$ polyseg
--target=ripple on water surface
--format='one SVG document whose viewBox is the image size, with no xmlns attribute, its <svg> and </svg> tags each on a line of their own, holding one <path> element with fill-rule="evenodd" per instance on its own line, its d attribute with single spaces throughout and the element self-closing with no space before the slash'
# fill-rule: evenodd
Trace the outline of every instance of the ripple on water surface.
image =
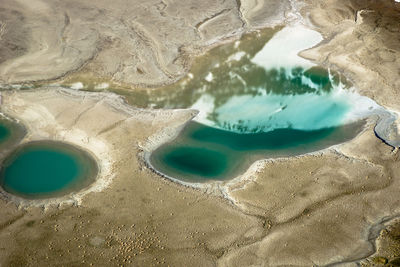
<svg viewBox="0 0 400 267">
<path fill-rule="evenodd" d="M 45 141 L 27 143 L 18 148 L 3 162 L 0 177 L 1 186 L 8 192 L 29 199 L 54 197 L 59 196 L 82 189 L 94 181 L 98 170 L 97 165 L 93 158 L 87 153 L 73 146 L 59 142 Z"/>
</svg>

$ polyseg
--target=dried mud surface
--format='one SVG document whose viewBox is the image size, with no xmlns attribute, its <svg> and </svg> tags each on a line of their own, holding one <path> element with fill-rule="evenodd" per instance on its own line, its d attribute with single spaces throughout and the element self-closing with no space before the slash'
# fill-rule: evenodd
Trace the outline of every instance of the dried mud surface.
<svg viewBox="0 0 400 267">
<path fill-rule="evenodd" d="M 22 1 L 2 0 L 0 11 L 0 83 L 22 83 L 62 78 L 79 70 L 81 78 L 95 77 L 133 86 L 154 86 L 174 81 L 184 74 L 191 62 L 190 54 L 201 52 L 204 47 L 254 28 L 281 22 L 284 14 L 289 9 L 289 2 L 277 0 L 259 1 L 249 1 L 242 5 L 240 1 L 181 1 L 167 0 L 135 1 L 119 0 L 111 2 L 102 0 L 94 2 L 89 0 L 52 1 L 46 0 Z"/>
<path fill-rule="evenodd" d="M 92 152 L 106 151 L 110 160 L 108 167 L 111 171 L 104 182 L 112 181 L 106 189 L 99 192 L 92 192 L 88 194 L 79 194 L 62 199 L 61 206 L 56 203 L 30 202 L 20 202 L 20 210 L 14 204 L 18 199 L 11 201 L 4 197 L 0 202 L 2 209 L 0 223 L 0 264 L 6 266 L 73 266 L 133 264 L 147 266 L 164 263 L 171 266 L 182 265 L 211 265 L 228 247 L 249 243 L 263 232 L 263 221 L 259 218 L 243 214 L 219 198 L 206 195 L 199 191 L 177 185 L 162 179 L 145 167 L 138 156 L 141 150 L 140 145 L 156 132 L 164 132 L 178 127 L 193 116 L 192 111 L 151 111 L 135 110 L 107 97 L 90 94 L 71 94 L 53 89 L 47 90 L 38 90 L 14 93 L 3 93 L 4 102 L 2 109 L 21 120 L 30 131 L 25 141 L 47 139 L 73 143 Z M 106 171 L 103 162 L 107 157 L 99 157 L 98 161 L 102 172 Z"/>
<path fill-rule="evenodd" d="M 364 131 L 350 142 L 305 156 L 257 162 L 242 176 L 230 181 L 204 185 L 196 189 L 165 180 L 145 166 L 142 153 L 173 137 L 195 113 L 189 110 L 143 110 L 129 107 L 116 95 L 105 93 L 87 93 L 54 88 L 23 91 L 3 91 L 1 111 L 20 120 L 27 128 L 28 134 L 23 141 L 48 139 L 66 141 L 80 146 L 96 156 L 102 171 L 101 178 L 95 186 L 53 202 L 30 203 L 2 194 L 0 224 L 0 266 L 88 266 L 92 265 L 237 266 L 304 266 L 337 264 L 356 265 L 395 264 L 398 253 L 396 222 L 390 227 L 391 220 L 400 214 L 398 191 L 400 180 L 400 163 L 398 153 L 374 135 L 375 117 L 368 120 Z M 23 1 L 4 1 L 0 14 L 1 25 L 0 30 L 0 79 L 7 84 L 87 75 L 126 84 L 152 86 L 178 79 L 185 71 L 191 59 L 186 56 L 236 33 L 278 21 L 279 15 L 268 10 L 279 2 L 256 1 L 236 2 L 200 2 L 184 4 L 166 1 L 126 5 L 122 0 L 111 6 L 99 1 L 95 9 L 89 2 L 59 2 L 33 1 L 27 9 Z M 361 93 L 396 112 L 400 111 L 398 97 L 400 66 L 399 4 L 388 1 L 374 1 L 306 0 L 301 12 L 326 39 L 318 46 L 302 53 L 304 57 L 344 73 Z M 62 25 L 65 42 L 58 38 Z M 46 31 L 39 30 L 48 23 L 52 26 Z"/>
</svg>

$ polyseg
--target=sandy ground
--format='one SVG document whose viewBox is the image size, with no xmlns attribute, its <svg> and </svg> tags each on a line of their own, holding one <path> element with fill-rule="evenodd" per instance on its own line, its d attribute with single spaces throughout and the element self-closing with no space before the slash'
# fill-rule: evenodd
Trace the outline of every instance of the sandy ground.
<svg viewBox="0 0 400 267">
<path fill-rule="evenodd" d="M 375 247 L 375 238 L 391 219 L 400 214 L 400 200 L 398 193 L 400 178 L 398 154 L 376 137 L 373 130 L 375 121 L 371 119 L 362 133 L 352 141 L 311 155 L 274 161 L 268 160 L 258 162 L 242 176 L 228 182 L 207 185 L 202 189 L 196 189 L 171 182 L 154 173 L 143 164 L 143 152 L 172 137 L 195 113 L 186 110 L 162 111 L 132 109 L 112 94 L 88 93 L 53 88 L 27 91 L 3 91 L 2 111 L 21 120 L 29 131 L 25 141 L 48 139 L 66 141 L 82 147 L 96 156 L 101 170 L 100 178 L 94 186 L 62 199 L 57 199 L 43 211 L 43 202 L 24 202 L 4 194 L 0 204 L 0 266 L 106 265 L 227 266 L 307 266 L 340 263 L 352 265 L 361 260 L 367 265 L 385 263 L 398 257 L 395 250 L 387 249 L 379 239 Z M 201 12 L 190 11 L 191 5 L 176 9 L 173 2 L 161 1 L 160 10 L 151 2 L 126 7 L 126 3 L 117 2 L 115 10 L 108 6 L 88 9 L 85 2 L 70 4 L 35 1 L 27 7 L 21 2 L 4 1 L 2 22 L 0 43 L 15 39 L 20 46 L 10 52 L 5 44 L 1 46 L 0 78 L 4 83 L 25 82 L 69 76 L 90 75 L 132 85 L 153 85 L 168 82 L 180 77 L 191 60 L 184 55 L 250 27 L 261 27 L 276 20 L 262 1 L 198 3 Z M 399 34 L 399 4 L 372 1 L 308 0 L 301 13 L 325 36 L 325 41 L 314 49 L 304 52 L 303 56 L 344 73 L 350 78 L 361 93 L 396 111 L 400 111 L 398 97 L 400 61 Z M 65 43 L 54 38 L 65 25 Z M 48 31 L 38 34 L 44 22 L 52 25 Z M 34 11 L 41 15 L 57 12 L 63 16 L 32 16 Z M 153 27 L 165 27 L 170 35 L 164 35 Z M 123 18 L 138 13 L 136 20 Z M 104 25 L 98 22 L 99 17 L 104 19 Z M 54 23 L 57 17 L 64 23 Z M 11 26 L 21 30 L 10 31 Z M 22 35 L 9 37 L 5 34 Z M 49 67 L 48 60 L 55 63 Z M 374 253 L 372 258 L 364 259 Z"/>
<path fill-rule="evenodd" d="M 362 94 L 370 97 L 386 107 L 400 111 L 399 94 L 400 80 L 398 79 L 400 72 L 400 50 L 399 46 L 400 38 L 399 32 L 400 22 L 400 4 L 393 1 L 350 1 L 346 4 L 341 4 L 341 1 L 331 0 L 322 2 L 318 1 L 308 0 L 309 6 L 302 11 L 325 37 L 324 43 L 313 50 L 301 54 L 328 67 L 332 67 L 344 73 L 356 84 L 358 89 Z"/>
<path fill-rule="evenodd" d="M 382 225 L 385 229 L 381 230 L 379 235 L 376 241 L 377 249 L 376 253 L 372 256 L 366 259 L 361 262 L 361 266 L 369 266 L 373 265 L 378 266 L 400 266 L 400 220 L 398 219 L 386 222 L 383 222 Z M 373 235 L 374 239 L 377 235 L 376 233 Z"/>
<path fill-rule="evenodd" d="M 97 156 L 102 174 L 107 176 L 100 180 L 103 183 L 113 182 L 102 192 L 88 194 L 93 187 L 83 190 L 76 195 L 50 201 L 43 213 L 43 201 L 20 202 L 20 210 L 5 197 L 1 202 L 2 211 L 0 237 L 0 261 L 2 266 L 40 265 L 50 266 L 59 265 L 74 266 L 78 265 L 87 266 L 91 263 L 98 266 L 108 264 L 115 265 L 133 263 L 147 266 L 164 262 L 172 266 L 187 265 L 212 264 L 228 247 L 250 243 L 263 234 L 263 222 L 261 218 L 243 214 L 224 200 L 206 195 L 196 190 L 180 186 L 162 179 L 145 167 L 137 154 L 141 152 L 140 143 L 146 143 L 151 135 L 168 131 L 176 132 L 176 128 L 193 116 L 193 111 L 150 111 L 136 110 L 126 106 L 115 99 L 94 94 L 69 94 L 64 91 L 51 90 L 38 90 L 20 93 L 3 93 L 4 103 L 1 109 L 20 119 L 30 131 L 25 141 L 48 139 L 73 143 L 91 152 Z M 106 153 L 106 157 L 97 155 L 101 150 Z M 80 206 L 71 205 L 72 201 Z M 55 203 L 62 203 L 60 207 Z"/>
<path fill-rule="evenodd" d="M 18 83 L 61 78 L 80 69 L 80 78 L 96 77 L 130 85 L 153 86 L 176 80 L 184 74 L 190 64 L 190 58 L 186 55 L 201 52 L 204 47 L 254 28 L 280 23 L 289 6 L 288 0 L 245 1 L 243 5 L 239 0 L 226 0 L 188 1 L 162 0 L 140 1 L 117 0 L 112 2 L 101 0 L 95 2 L 88 0 L 53 1 L 45 0 L 24 1 L 2 0 L 0 12 L 0 83 Z"/>
</svg>

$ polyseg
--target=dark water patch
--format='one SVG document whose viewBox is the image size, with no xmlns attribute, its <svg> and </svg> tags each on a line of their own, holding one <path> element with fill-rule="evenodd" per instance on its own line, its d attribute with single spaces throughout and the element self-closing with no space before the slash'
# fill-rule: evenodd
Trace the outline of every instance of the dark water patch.
<svg viewBox="0 0 400 267">
<path fill-rule="evenodd" d="M 14 121 L 7 119 L 3 117 L 0 117 L 0 153 L 5 151 L 6 150 L 19 143 L 26 134 L 26 131 L 24 127 L 20 124 Z"/>
<path fill-rule="evenodd" d="M 59 142 L 51 141 L 38 141 L 25 144 L 19 147 L 3 161 L 0 173 L 0 184 L 5 191 L 28 199 L 37 199 L 61 196 L 86 187 L 94 181 L 98 172 L 97 162 L 86 152 L 71 145 Z"/>
<path fill-rule="evenodd" d="M 304 131 L 292 129 L 279 129 L 266 133 L 240 134 L 205 126 L 196 122 L 190 122 L 182 131 L 176 139 L 159 147 L 150 155 L 150 163 L 155 168 L 168 176 L 191 182 L 204 182 L 210 180 L 225 180 L 241 174 L 255 161 L 261 159 L 294 156 L 320 150 L 333 145 L 347 141 L 355 137 L 363 126 L 364 122 L 360 122 L 342 126 L 311 131 Z"/>
<path fill-rule="evenodd" d="M 227 165 L 227 156 L 223 153 L 217 151 L 202 147 L 192 147 L 188 144 L 170 151 L 162 156 L 164 163 L 170 166 L 179 172 L 182 172 L 182 174 L 191 173 L 198 175 L 204 178 L 205 177 L 211 178 L 220 176 L 226 171 Z"/>
<path fill-rule="evenodd" d="M 196 59 L 189 73 L 177 83 L 160 88 L 129 91 L 115 91 L 125 96 L 127 101 L 134 106 L 148 108 L 191 108 L 199 110 L 199 114 L 185 128 L 174 141 L 163 145 L 150 155 L 150 163 L 159 171 L 169 176 L 183 180 L 192 181 L 219 180 L 232 178 L 241 173 L 257 159 L 292 156 L 319 150 L 352 139 L 358 132 L 363 122 L 350 124 L 365 110 L 374 109 L 367 100 L 360 109 L 354 109 L 354 102 L 359 100 L 358 96 L 348 91 L 350 85 L 344 77 L 298 57 L 297 53 L 318 43 L 323 38 L 318 33 L 301 27 L 293 28 L 283 28 L 269 29 L 243 36 L 239 41 L 219 46 Z M 287 43 L 293 36 L 300 39 Z M 290 51 L 282 50 L 281 47 L 289 47 Z"/>
<path fill-rule="evenodd" d="M 4 125 L 0 124 L 0 143 L 1 143 L 5 140 L 10 136 L 10 130 Z"/>
</svg>

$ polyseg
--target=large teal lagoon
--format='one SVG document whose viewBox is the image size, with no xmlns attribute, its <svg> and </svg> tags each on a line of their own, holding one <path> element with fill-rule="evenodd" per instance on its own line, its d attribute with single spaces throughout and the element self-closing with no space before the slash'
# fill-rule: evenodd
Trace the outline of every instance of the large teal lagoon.
<svg viewBox="0 0 400 267">
<path fill-rule="evenodd" d="M 87 153 L 71 145 L 59 142 L 47 141 L 39 141 L 22 145 L 17 149 L 3 161 L 0 176 L 0 184 L 5 191 L 29 199 L 56 197 L 84 188 L 92 183 L 96 177 L 98 171 L 97 164 L 93 158 Z"/>
<path fill-rule="evenodd" d="M 237 42 L 222 45 L 211 50 L 196 60 L 189 74 L 176 84 L 155 90 L 147 89 L 125 94 L 127 101 L 133 105 L 148 108 L 189 108 L 198 110 L 199 114 L 184 128 L 176 139 L 159 147 L 148 157 L 150 165 L 164 175 L 182 180 L 199 182 L 204 181 L 229 179 L 241 174 L 255 161 L 260 159 L 293 156 L 320 150 L 349 140 L 358 134 L 362 127 L 364 118 L 370 115 L 377 106 L 375 102 L 354 92 L 350 83 L 339 73 L 321 67 L 299 56 L 300 52 L 313 46 L 322 40 L 322 36 L 317 32 L 308 29 L 303 26 L 291 26 L 281 29 L 271 29 L 247 35 Z"/>
<path fill-rule="evenodd" d="M 182 131 L 176 139 L 161 146 L 151 154 L 149 160 L 152 167 L 166 176 L 188 182 L 203 182 L 211 180 L 226 180 L 241 174 L 254 162 L 261 159 L 296 156 L 320 150 L 352 139 L 362 129 L 364 122 L 360 121 L 342 126 L 309 131 L 290 129 L 277 129 L 272 131 L 248 134 L 242 134 L 210 127 L 197 122 L 190 122 Z"/>
</svg>

